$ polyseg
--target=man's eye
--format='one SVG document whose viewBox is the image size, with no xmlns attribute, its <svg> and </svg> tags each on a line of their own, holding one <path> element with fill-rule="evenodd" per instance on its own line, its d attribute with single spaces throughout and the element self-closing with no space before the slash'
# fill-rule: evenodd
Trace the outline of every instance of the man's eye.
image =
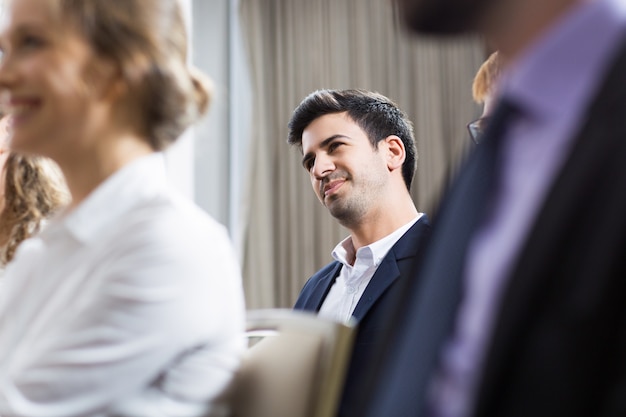
<svg viewBox="0 0 626 417">
<path fill-rule="evenodd" d="M 340 146 L 343 144 L 340 142 L 332 142 L 328 147 L 329 152 L 331 152 L 335 150 Z"/>
<path fill-rule="evenodd" d="M 309 158 L 303 162 L 303 167 L 308 171 L 310 171 L 312 169 L 313 165 L 313 160 Z"/>
</svg>

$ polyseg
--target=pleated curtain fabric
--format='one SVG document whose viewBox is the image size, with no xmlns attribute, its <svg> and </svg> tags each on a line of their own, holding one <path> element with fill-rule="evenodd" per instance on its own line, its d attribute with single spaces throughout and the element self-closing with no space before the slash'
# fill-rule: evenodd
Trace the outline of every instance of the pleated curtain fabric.
<svg viewBox="0 0 626 417">
<path fill-rule="evenodd" d="M 412 193 L 419 210 L 429 213 L 452 170 L 471 142 L 465 128 L 467 122 L 476 118 L 481 109 L 471 100 L 471 85 L 474 74 L 485 58 L 484 47 L 478 38 L 457 38 L 446 40 L 410 37 L 399 23 L 391 1 L 382 0 L 240 0 L 240 17 L 245 39 L 253 89 L 253 112 L 251 144 L 245 194 L 245 238 L 243 260 L 244 285 L 249 308 L 291 307 L 306 279 L 331 260 L 330 251 L 347 233 L 315 198 L 307 173 L 301 168 L 299 151 L 287 145 L 287 123 L 294 109 L 305 96 L 319 88 L 360 88 L 377 91 L 391 98 L 406 112 L 414 123 L 419 158 Z"/>
</svg>

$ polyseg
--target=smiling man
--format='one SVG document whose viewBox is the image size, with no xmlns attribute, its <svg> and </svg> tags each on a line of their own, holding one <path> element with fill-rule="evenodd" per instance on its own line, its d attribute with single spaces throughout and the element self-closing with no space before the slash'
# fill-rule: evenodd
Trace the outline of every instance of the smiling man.
<svg viewBox="0 0 626 417">
<path fill-rule="evenodd" d="M 298 146 L 302 152 L 302 165 L 309 174 L 313 190 L 320 201 L 339 222 L 350 231 L 350 235 L 336 246 L 332 253 L 334 260 L 311 277 L 303 289 L 295 305 L 296 309 L 316 311 L 322 316 L 345 322 L 353 318 L 360 324 L 339 413 L 342 417 L 352 415 L 357 399 L 355 394 L 373 358 L 371 347 L 377 339 L 383 337 L 388 324 L 385 319 L 390 311 L 401 281 L 408 279 L 420 257 L 419 253 L 429 231 L 428 218 L 417 210 L 409 192 L 416 166 L 417 153 L 411 123 L 400 109 L 387 98 L 379 94 L 360 90 L 323 90 L 309 94 L 295 110 L 289 123 L 289 143 Z"/>
</svg>

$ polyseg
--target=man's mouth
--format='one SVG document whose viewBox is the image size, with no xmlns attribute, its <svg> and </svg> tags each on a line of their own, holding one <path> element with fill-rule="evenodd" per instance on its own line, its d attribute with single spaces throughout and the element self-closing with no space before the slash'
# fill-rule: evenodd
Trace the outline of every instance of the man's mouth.
<svg viewBox="0 0 626 417">
<path fill-rule="evenodd" d="M 344 184 L 345 180 L 343 179 L 339 179 L 335 180 L 332 180 L 325 184 L 323 186 L 322 194 L 326 197 L 335 192 Z"/>
</svg>

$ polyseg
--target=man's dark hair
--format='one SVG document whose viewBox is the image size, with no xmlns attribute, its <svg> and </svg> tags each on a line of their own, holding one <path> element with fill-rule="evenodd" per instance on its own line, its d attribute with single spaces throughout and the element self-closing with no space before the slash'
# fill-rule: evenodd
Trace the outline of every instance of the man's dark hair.
<svg viewBox="0 0 626 417">
<path fill-rule="evenodd" d="M 417 153 L 412 124 L 405 114 L 388 98 L 378 93 L 362 90 L 318 90 L 307 96 L 294 111 L 288 125 L 289 130 L 288 143 L 302 148 L 302 135 L 307 126 L 320 117 L 328 114 L 341 113 L 345 112 L 367 135 L 373 148 L 377 150 L 378 142 L 391 135 L 396 135 L 401 139 L 405 147 L 406 157 L 402 169 L 403 179 L 409 191 L 416 168 Z"/>
</svg>

